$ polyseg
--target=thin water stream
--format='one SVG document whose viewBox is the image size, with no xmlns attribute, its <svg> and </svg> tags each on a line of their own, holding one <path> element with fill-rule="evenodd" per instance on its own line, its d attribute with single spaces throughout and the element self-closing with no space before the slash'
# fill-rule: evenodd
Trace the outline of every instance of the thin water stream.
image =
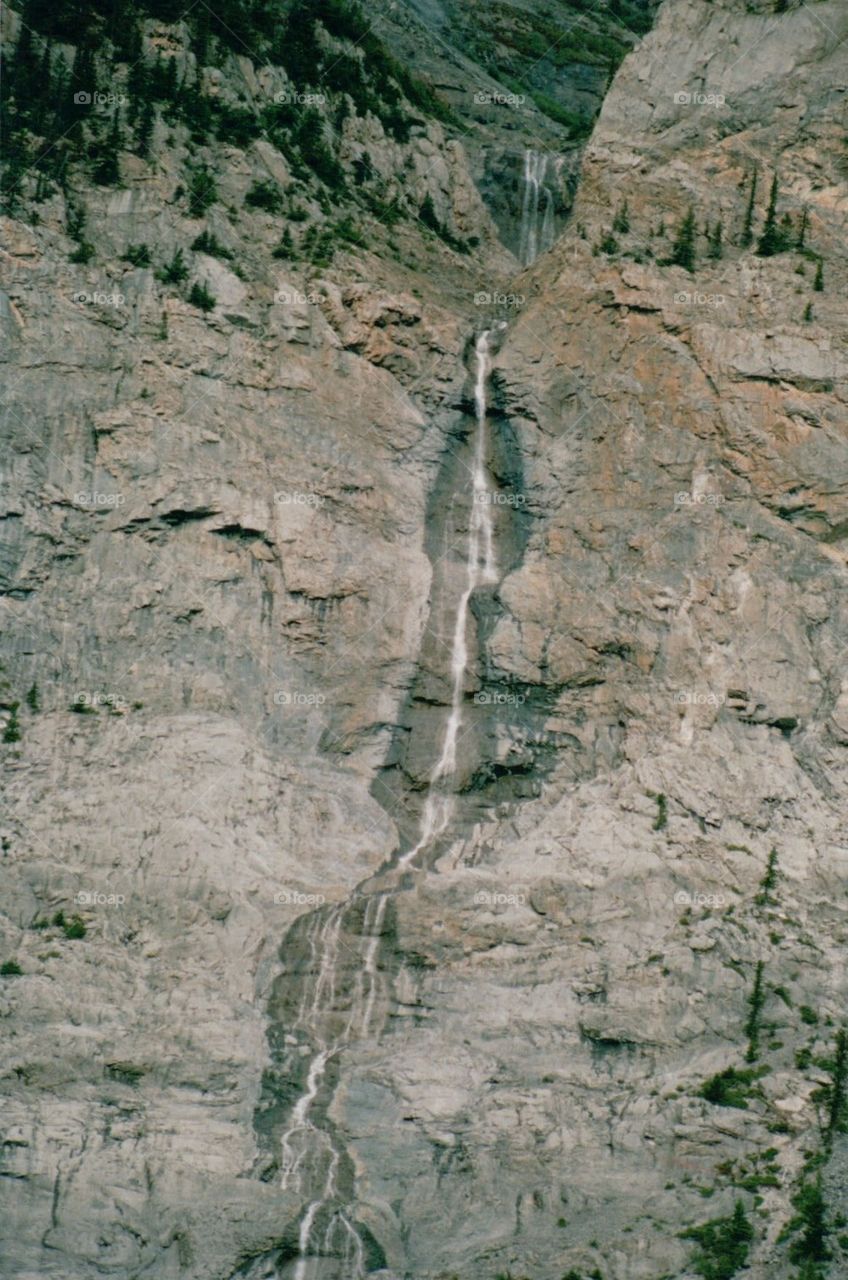
<svg viewBox="0 0 848 1280">
<path fill-rule="evenodd" d="M 386 1016 L 386 993 L 378 962 L 389 902 L 405 874 L 448 828 L 454 812 L 458 747 L 470 658 L 468 635 L 472 599 L 479 588 L 496 584 L 499 576 L 495 542 L 494 492 L 487 467 L 488 445 L 487 388 L 491 365 L 489 329 L 479 334 L 474 347 L 475 432 L 468 490 L 470 504 L 463 588 L 457 605 L 450 656 L 450 700 L 438 757 L 430 772 L 416 841 L 381 878 L 381 888 L 360 886 L 347 901 L 298 920 L 285 940 L 306 951 L 302 984 L 290 1038 L 308 1046 L 306 1071 L 300 1070 L 302 1084 L 281 1137 L 280 1165 L 282 1186 L 310 1197 L 299 1225 L 293 1280 L 363 1280 L 367 1270 L 366 1247 L 353 1210 L 353 1174 L 328 1115 L 334 1098 L 338 1058 L 347 1045 L 380 1035 Z"/>
</svg>

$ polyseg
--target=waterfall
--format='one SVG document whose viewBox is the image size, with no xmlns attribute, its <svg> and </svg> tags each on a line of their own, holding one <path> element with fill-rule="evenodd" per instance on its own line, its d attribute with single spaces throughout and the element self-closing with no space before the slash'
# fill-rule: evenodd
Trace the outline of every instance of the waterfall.
<svg viewBox="0 0 848 1280">
<path fill-rule="evenodd" d="M 450 659 L 451 698 L 439 755 L 431 771 L 416 844 L 400 857 L 385 889 L 369 891 L 359 887 L 346 903 L 318 910 L 302 925 L 297 921 L 287 936 L 294 950 L 303 945 L 308 957 L 295 1019 L 289 1030 L 309 1042 L 308 1062 L 300 1093 L 281 1138 L 281 1181 L 284 1188 L 312 1194 L 300 1223 L 294 1280 L 308 1280 L 314 1258 L 333 1256 L 339 1264 L 339 1280 L 364 1280 L 366 1269 L 365 1250 L 340 1186 L 343 1152 L 326 1117 L 334 1095 L 333 1066 L 346 1045 L 380 1034 L 382 1023 L 376 1016 L 383 983 L 378 965 L 387 907 L 401 870 L 406 867 L 448 827 L 453 811 L 457 754 L 469 660 L 467 636 L 471 600 L 478 588 L 496 583 L 499 577 L 495 546 L 494 496 L 487 472 L 488 435 L 486 390 L 490 369 L 490 329 L 476 339 L 474 381 L 475 431 L 469 474 L 471 481 L 464 582 L 454 622 Z M 358 935 L 355 948 L 343 940 L 350 934 Z"/>
<path fill-rule="evenodd" d="M 554 195 L 551 186 L 547 182 L 549 157 L 544 153 L 526 149 L 524 158 L 523 195 L 519 242 L 519 259 L 523 265 L 530 265 L 538 255 L 551 247 L 555 238 L 554 213 Z"/>
<path fill-rule="evenodd" d="M 453 796 L 444 788 L 456 770 L 456 747 L 462 719 L 462 702 L 468 666 L 468 653 L 466 637 L 470 600 L 479 586 L 498 582 L 498 572 L 494 548 L 493 502 L 486 467 L 487 419 L 486 386 L 490 367 L 489 344 L 490 331 L 486 330 L 479 336 L 475 345 L 475 386 L 474 393 L 476 428 L 471 477 L 471 506 L 466 561 L 466 583 L 458 604 L 451 655 L 452 695 L 441 752 L 431 774 L 421 822 L 419 840 L 400 860 L 402 865 L 412 863 L 417 855 L 446 829 L 453 811 Z"/>
</svg>

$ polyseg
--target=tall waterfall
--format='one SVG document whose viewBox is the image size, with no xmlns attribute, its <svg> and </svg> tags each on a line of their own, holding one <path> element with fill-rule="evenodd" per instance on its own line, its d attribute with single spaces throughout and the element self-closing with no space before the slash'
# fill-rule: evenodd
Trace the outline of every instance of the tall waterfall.
<svg viewBox="0 0 848 1280">
<path fill-rule="evenodd" d="M 486 469 L 487 419 L 486 387 L 490 366 L 489 329 L 479 335 L 475 347 L 475 404 L 476 428 L 471 476 L 471 507 L 466 559 L 466 584 L 459 601 L 455 623 L 451 656 L 452 698 L 440 755 L 430 775 L 428 792 L 422 815 L 419 841 L 399 861 L 407 865 L 447 827 L 453 810 L 453 795 L 447 788 L 456 768 L 456 748 L 462 717 L 462 701 L 468 666 L 467 630 L 470 601 L 478 586 L 496 583 L 498 575 L 494 546 L 493 497 Z"/>
<path fill-rule="evenodd" d="M 555 238 L 554 213 L 554 192 L 547 180 L 549 175 L 549 158 L 547 154 L 527 149 L 524 156 L 523 194 L 519 244 L 519 258 L 523 265 L 530 265 L 538 255 L 551 247 Z"/>
<path fill-rule="evenodd" d="M 467 636 L 471 599 L 478 588 L 498 582 L 494 521 L 494 496 L 487 472 L 488 433 L 486 388 L 490 370 L 490 331 L 484 331 L 475 341 L 475 431 L 470 473 L 470 498 L 464 586 L 457 605 L 450 656 L 451 700 L 438 758 L 431 771 L 416 844 L 401 856 L 379 891 L 359 887 L 347 902 L 319 910 L 295 923 L 287 936 L 287 944 L 305 954 L 305 968 L 293 1023 L 287 1027 L 287 1040 L 306 1044 L 306 1057 L 290 1058 L 294 1069 L 300 1068 L 301 1089 L 281 1138 L 280 1166 L 283 1187 L 312 1196 L 299 1224 L 295 1280 L 317 1280 L 327 1274 L 322 1259 L 334 1257 L 339 1280 L 364 1280 L 366 1269 L 365 1247 L 351 1210 L 352 1174 L 344 1172 L 345 1153 L 327 1117 L 335 1091 L 333 1072 L 345 1046 L 380 1034 L 385 1017 L 384 982 L 377 965 L 388 905 L 403 870 L 448 827 L 453 811 L 455 777 L 469 655 Z"/>
</svg>

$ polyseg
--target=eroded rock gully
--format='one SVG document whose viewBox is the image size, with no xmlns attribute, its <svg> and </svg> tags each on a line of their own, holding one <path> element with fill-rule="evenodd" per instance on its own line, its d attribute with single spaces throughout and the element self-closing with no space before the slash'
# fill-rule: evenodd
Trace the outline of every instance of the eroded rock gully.
<svg viewBox="0 0 848 1280">
<path fill-rule="evenodd" d="M 666 0 L 653 29 L 619 68 L 582 159 L 579 189 L 564 234 L 524 272 L 499 242 L 461 147 L 431 122 L 405 144 L 418 200 L 434 163 L 433 208 L 480 245 L 463 255 L 404 223 L 325 270 L 279 265 L 275 220 L 243 202 L 272 153 L 234 148 L 220 164 L 216 233 L 238 247 L 241 275 L 212 259 L 207 272 L 221 303 L 207 316 L 159 288 L 152 270 L 120 263 L 127 244 L 149 239 L 167 257 L 201 225 L 165 207 L 183 175 L 174 150 L 159 140 L 154 169 L 128 169 L 127 190 L 88 193 L 98 256 L 72 265 L 58 195 L 41 204 L 39 221 L 4 220 L 9 486 L 3 521 L 6 718 L 20 727 L 3 745 L 8 780 L 2 849 L 4 954 L 24 971 L 0 978 L 5 1052 L 0 1272 L 16 1279 L 292 1277 L 307 1256 L 316 1280 L 360 1273 L 426 1280 L 602 1276 L 604 1280 L 690 1280 L 697 1244 L 680 1233 L 742 1207 L 753 1228 L 746 1275 L 795 1280 L 794 1196 L 814 1178 L 806 1153 L 824 1153 L 837 1033 L 845 1017 L 846 488 L 844 10 L 835 3 L 789 6 Z M 471 757 L 462 756 L 454 819 L 418 869 L 397 862 L 413 845 L 452 694 L 444 644 L 462 582 L 469 509 L 460 497 L 474 437 L 473 338 L 497 322 L 473 298 L 519 294 L 487 379 L 492 490 L 501 577 L 470 600 L 473 667 L 463 691 Z M 845 1139 L 837 1126 L 821 1169 L 832 1280 L 844 1274 Z M 757 255 L 773 172 L 795 235 L 806 207 L 808 252 Z M 390 171 L 407 153 L 352 116 L 346 137 Z M 697 212 L 695 272 L 666 264 L 690 204 Z M 302 1249 L 303 1224 L 334 1163 L 336 1181 Z M 753 168 L 759 171 L 753 243 L 740 245 Z M 745 1062 L 756 973 L 761 982 L 755 1061 Z M 127 305 L 109 310 L 73 298 L 120 289 Z M 703 225 L 722 221 L 723 256 L 710 258 Z M 314 1107 L 291 1123 L 313 1067 Z M 50 921 L 83 918 L 84 938 Z M 611 230 L 625 198 L 628 230 Z"/>
</svg>

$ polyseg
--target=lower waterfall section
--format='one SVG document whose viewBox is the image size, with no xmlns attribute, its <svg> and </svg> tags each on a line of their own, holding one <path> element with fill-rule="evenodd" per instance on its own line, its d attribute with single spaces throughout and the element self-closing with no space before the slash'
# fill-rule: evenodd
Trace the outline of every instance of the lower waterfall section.
<svg viewBox="0 0 848 1280">
<path fill-rule="evenodd" d="M 269 1174 L 305 1202 L 296 1230 L 275 1255 L 256 1261 L 241 1274 L 248 1280 L 360 1280 L 386 1263 L 379 1244 L 357 1214 L 354 1167 L 333 1124 L 332 1111 L 343 1055 L 350 1046 L 379 1038 L 391 1013 L 393 980 L 392 899 L 456 822 L 458 793 L 472 768 L 481 764 L 480 725 L 470 713 L 476 707 L 467 694 L 477 680 L 485 622 L 499 578 L 499 528 L 504 528 L 492 472 L 487 392 L 493 331 L 487 329 L 476 338 L 473 350 L 473 427 L 460 437 L 455 456 L 457 478 L 442 531 L 445 547 L 437 554 L 446 571 L 438 577 L 428 633 L 428 711 L 420 744 L 411 724 L 409 738 L 430 762 L 415 783 L 408 771 L 394 771 L 408 783 L 402 796 L 383 780 L 384 804 L 401 817 L 401 847 L 396 862 L 358 887 L 347 901 L 298 917 L 286 935 L 280 951 L 285 969 L 275 983 L 270 1007 L 273 1072 L 269 1073 L 256 1125 L 276 1147 Z"/>
</svg>

